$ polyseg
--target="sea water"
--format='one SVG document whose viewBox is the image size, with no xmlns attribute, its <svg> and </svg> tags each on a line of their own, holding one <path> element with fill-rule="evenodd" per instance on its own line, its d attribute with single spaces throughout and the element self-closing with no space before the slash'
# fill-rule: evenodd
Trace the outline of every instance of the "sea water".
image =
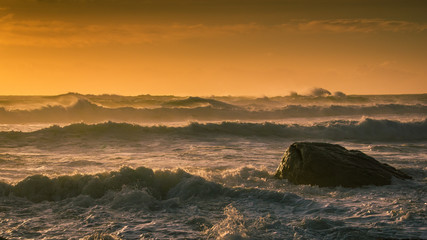
<svg viewBox="0 0 427 240">
<path fill-rule="evenodd" d="M 232 97 L 197 97 L 153 96 L 83 95 L 72 93 L 58 96 L 0 96 L 0 237 L 8 239 L 427 239 L 427 95 L 342 96 L 336 97 L 295 96 L 270 98 Z M 394 180 L 389 186 L 367 186 L 359 188 L 322 188 L 306 185 L 296 185 L 273 177 L 286 148 L 295 141 L 319 141 L 339 144 L 349 149 L 357 149 L 412 176 L 412 180 Z"/>
</svg>

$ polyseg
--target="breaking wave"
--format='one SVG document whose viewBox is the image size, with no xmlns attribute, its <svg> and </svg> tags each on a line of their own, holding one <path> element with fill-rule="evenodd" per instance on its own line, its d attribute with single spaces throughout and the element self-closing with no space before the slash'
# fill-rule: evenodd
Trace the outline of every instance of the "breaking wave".
<svg viewBox="0 0 427 240">
<path fill-rule="evenodd" d="M 291 204 L 311 204 L 312 201 L 303 199 L 294 193 L 279 192 L 254 188 L 241 188 L 237 187 L 229 188 L 215 182 L 209 181 L 202 177 L 190 174 L 181 169 L 171 170 L 153 170 L 149 168 L 141 167 L 136 168 L 122 167 L 117 171 L 105 172 L 92 175 L 84 175 L 80 174 L 72 175 L 66 175 L 52 178 L 42 175 L 32 175 L 15 184 L 8 184 L 0 181 L 0 197 L 5 197 L 12 196 L 25 198 L 33 202 L 52 201 L 60 201 L 69 198 L 79 197 L 84 195 L 96 199 L 104 197 L 113 198 L 111 202 L 112 208 L 129 209 L 137 205 L 139 207 L 156 208 L 159 201 L 172 200 L 177 199 L 184 200 L 196 198 L 203 199 L 209 199 L 221 196 L 236 198 L 248 196 L 256 196 L 258 199 Z M 84 199 L 83 205 L 87 204 L 88 200 Z M 113 196 L 108 195 L 112 192 L 114 192 Z M 164 204 L 172 204 L 165 201 Z M 269 179 L 273 176 L 267 176 Z"/>
<path fill-rule="evenodd" d="M 199 137 L 203 137 L 207 138 L 221 136 L 260 137 L 268 137 L 297 139 L 322 139 L 360 141 L 384 141 L 388 142 L 399 141 L 423 141 L 427 140 L 427 119 L 415 122 L 404 122 L 388 120 L 377 120 L 368 118 L 360 121 L 338 120 L 317 123 L 312 125 L 286 124 L 278 124 L 269 122 L 261 123 L 224 122 L 220 123 L 199 123 L 195 122 L 183 127 L 157 126 L 146 126 L 124 123 L 109 122 L 98 124 L 86 124 L 82 123 L 69 125 L 64 127 L 55 126 L 32 132 L 0 132 L 0 139 L 5 141 L 18 140 L 22 140 L 28 137 L 33 138 L 35 137 L 41 141 L 44 139 L 51 141 L 59 138 L 77 138 L 83 136 L 89 138 L 99 139 L 100 137 L 133 140 L 154 134 L 159 135 L 173 135 Z"/>
<path fill-rule="evenodd" d="M 166 102 L 162 104 L 165 107 L 210 107 L 218 109 L 240 109 L 239 107 L 220 101 L 212 99 L 207 99 L 199 97 L 191 97 L 181 100 L 175 100 Z"/>
<path fill-rule="evenodd" d="M 419 104 L 410 105 L 402 104 L 351 105 L 287 105 L 283 107 L 268 110 L 268 108 L 256 108 L 259 110 L 252 110 L 251 106 L 246 108 L 216 100 L 193 97 L 182 100 L 175 100 L 163 103 L 161 107 L 151 108 L 138 108 L 129 106 L 123 107 L 111 108 L 102 106 L 83 98 L 78 100 L 73 104 L 69 106 L 57 105 L 28 110 L 9 110 L 0 106 L 0 123 L 65 123 L 82 122 L 92 123 L 108 121 L 125 122 L 144 122 L 148 123 L 159 122 L 194 121 L 229 121 L 240 120 L 244 121 L 255 120 L 273 120 L 304 117 L 356 116 L 364 116 L 414 114 L 425 116 L 427 112 L 427 105 Z"/>
<path fill-rule="evenodd" d="M 0 195 L 5 196 L 12 194 L 19 197 L 24 197 L 34 202 L 49 201 L 56 201 L 81 195 L 88 195 L 94 198 L 99 198 L 105 195 L 109 191 L 120 191 L 124 187 L 138 189 L 143 189 L 156 199 L 167 199 L 168 191 L 184 180 L 195 177 L 179 169 L 175 171 L 162 170 L 154 171 L 152 169 L 141 167 L 134 169 L 128 167 L 124 167 L 117 171 L 107 172 L 94 175 L 81 175 L 79 174 L 70 176 L 68 175 L 52 178 L 42 175 L 34 175 L 28 177 L 14 185 L 10 185 L 5 183 L 0 182 Z"/>
</svg>

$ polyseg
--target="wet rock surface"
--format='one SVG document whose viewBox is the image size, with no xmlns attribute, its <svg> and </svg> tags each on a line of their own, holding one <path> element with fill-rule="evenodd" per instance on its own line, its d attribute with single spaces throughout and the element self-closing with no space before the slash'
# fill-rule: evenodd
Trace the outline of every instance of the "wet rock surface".
<svg viewBox="0 0 427 240">
<path fill-rule="evenodd" d="M 287 149 L 281 162 L 276 172 L 276 178 L 285 179 L 295 184 L 302 184 L 317 185 L 321 187 L 333 187 L 337 186 L 350 187 L 359 187 L 367 185 L 378 185 L 378 186 L 391 184 L 392 176 L 401 179 L 411 179 L 411 177 L 387 164 L 381 163 L 373 158 L 357 150 L 348 150 L 341 146 L 336 144 L 313 142 L 295 142 Z"/>
</svg>

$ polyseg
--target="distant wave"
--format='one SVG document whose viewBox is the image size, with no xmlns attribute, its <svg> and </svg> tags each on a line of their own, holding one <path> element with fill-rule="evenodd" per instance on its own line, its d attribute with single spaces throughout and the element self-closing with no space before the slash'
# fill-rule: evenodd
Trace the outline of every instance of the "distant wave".
<svg viewBox="0 0 427 240">
<path fill-rule="evenodd" d="M 183 121 L 209 121 L 240 120 L 244 121 L 253 120 L 273 120 L 303 117 L 348 116 L 361 116 L 414 114 L 427 115 L 427 105 L 416 104 L 414 105 L 390 104 L 366 105 L 334 105 L 324 106 L 314 105 L 310 106 L 300 105 L 291 105 L 275 110 L 262 110 L 252 111 L 229 104 L 214 100 L 195 98 L 190 98 L 185 100 L 168 102 L 165 106 L 170 106 L 174 105 L 176 107 L 142 108 L 144 109 L 129 107 L 107 108 L 93 103 L 86 99 L 80 99 L 74 104 L 68 107 L 62 106 L 50 106 L 29 110 L 7 110 L 4 108 L 0 108 L 0 123 L 65 123 L 82 122 L 92 123 L 108 121 L 123 122 L 144 122 L 149 123 Z M 202 103 L 209 106 L 198 106 Z M 198 105 L 195 107 L 189 107 L 194 104 Z"/>
<path fill-rule="evenodd" d="M 9 142 L 15 140 L 24 142 L 25 138 L 34 139 L 35 137 L 39 141 L 80 137 L 84 136 L 90 139 L 109 138 L 114 138 L 128 140 L 133 140 L 144 137 L 151 134 L 164 135 L 172 135 L 202 137 L 206 138 L 220 136 L 264 137 L 269 137 L 295 139 L 322 139 L 339 140 L 362 141 L 423 141 L 427 140 L 427 119 L 416 122 L 403 122 L 387 120 L 377 120 L 368 118 L 360 121 L 338 120 L 317 123 L 313 125 L 285 124 L 279 124 L 267 122 L 263 123 L 247 123 L 233 122 L 211 123 L 192 123 L 183 127 L 151 126 L 145 126 L 123 123 L 108 122 L 94 125 L 81 123 L 69 125 L 64 127 L 54 126 L 33 132 L 0 132 L 0 140 Z"/>
<path fill-rule="evenodd" d="M 242 108 L 224 102 L 212 99 L 209 99 L 197 97 L 191 97 L 181 100 L 175 100 L 166 102 L 162 104 L 165 107 L 211 107 L 217 109 L 224 109 L 231 110 L 236 109 L 240 109 Z"/>
<path fill-rule="evenodd" d="M 347 95 L 342 92 L 336 92 L 332 95 L 328 90 L 320 88 L 315 88 L 307 95 L 294 92 L 287 96 L 263 97 L 260 98 L 247 96 L 217 96 L 203 97 L 193 96 L 185 97 L 169 95 L 158 96 L 154 95 L 148 95 L 128 96 L 105 94 L 99 95 L 72 93 L 50 96 L 0 96 L 0 108 L 4 108 L 7 110 L 36 110 L 44 107 L 55 106 L 69 107 L 79 101 L 86 101 L 107 108 L 125 108 L 129 107 L 138 109 L 143 108 L 186 108 L 205 107 L 209 106 L 213 108 L 226 109 L 234 109 L 239 108 L 253 110 L 260 110 L 277 109 L 289 105 L 363 105 L 386 104 L 392 104 L 413 105 L 418 104 L 427 105 L 427 94 L 387 95 Z"/>
</svg>

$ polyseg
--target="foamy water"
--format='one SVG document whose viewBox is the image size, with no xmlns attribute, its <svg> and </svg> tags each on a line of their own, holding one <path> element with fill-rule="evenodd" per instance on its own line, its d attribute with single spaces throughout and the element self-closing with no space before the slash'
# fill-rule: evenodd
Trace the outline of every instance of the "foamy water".
<svg viewBox="0 0 427 240">
<path fill-rule="evenodd" d="M 169 96 L 159 97 L 146 95 L 135 97 L 68 94 L 48 97 L 0 97 L 0 236 L 9 239 L 178 239 L 400 239 L 427 239 L 427 95 L 313 97 L 244 98 L 234 97 L 188 98 Z M 273 177 L 284 151 L 293 141 L 320 141 L 340 144 L 347 148 L 360 150 L 411 175 L 413 180 L 403 181 L 395 179 L 390 186 L 368 186 L 361 188 L 320 188 L 316 186 L 295 185 Z"/>
</svg>

